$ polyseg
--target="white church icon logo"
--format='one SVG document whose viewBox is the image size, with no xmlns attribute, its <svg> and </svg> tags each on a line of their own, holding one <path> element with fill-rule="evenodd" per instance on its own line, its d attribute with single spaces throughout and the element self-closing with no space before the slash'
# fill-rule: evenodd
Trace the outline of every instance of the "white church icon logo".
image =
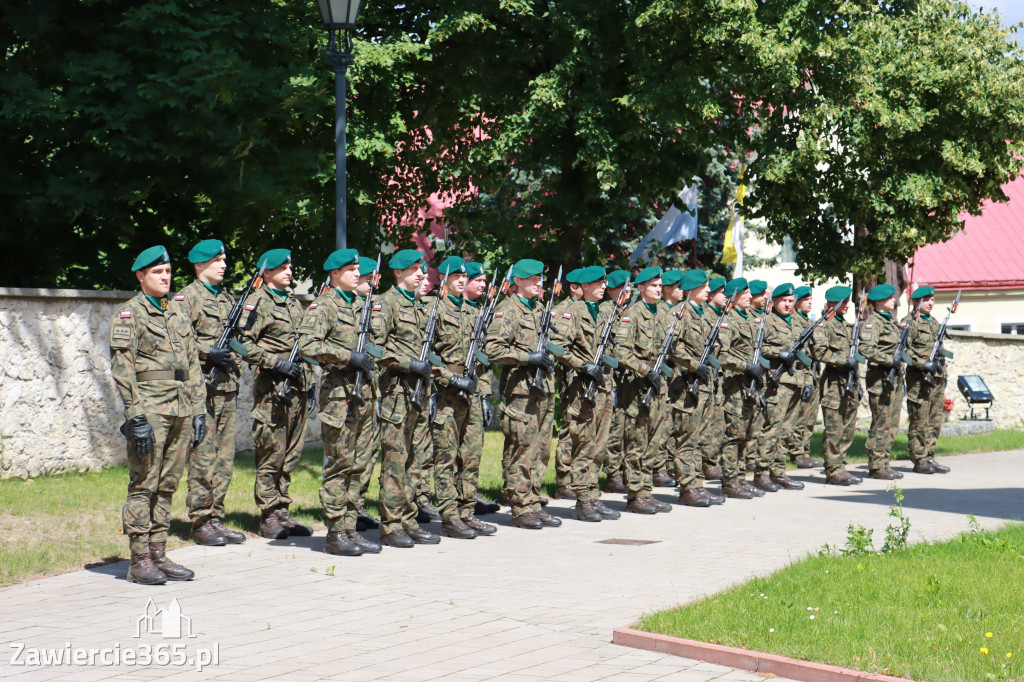
<svg viewBox="0 0 1024 682">
<path fill-rule="evenodd" d="M 158 634 L 164 639 L 194 638 L 198 636 L 192 632 L 191 618 L 183 615 L 177 599 L 173 598 L 166 608 L 162 609 L 156 605 L 153 599 L 149 597 L 144 614 L 137 619 L 135 638 L 141 637 L 143 633 Z"/>
</svg>

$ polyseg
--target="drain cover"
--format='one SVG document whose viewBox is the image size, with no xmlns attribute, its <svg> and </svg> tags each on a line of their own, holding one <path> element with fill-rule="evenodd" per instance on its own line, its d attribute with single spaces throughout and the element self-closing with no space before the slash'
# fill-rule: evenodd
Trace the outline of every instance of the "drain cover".
<svg viewBox="0 0 1024 682">
<path fill-rule="evenodd" d="M 635 546 L 657 543 L 661 541 L 632 539 L 614 538 L 598 541 L 599 544 L 605 544 Z"/>
</svg>

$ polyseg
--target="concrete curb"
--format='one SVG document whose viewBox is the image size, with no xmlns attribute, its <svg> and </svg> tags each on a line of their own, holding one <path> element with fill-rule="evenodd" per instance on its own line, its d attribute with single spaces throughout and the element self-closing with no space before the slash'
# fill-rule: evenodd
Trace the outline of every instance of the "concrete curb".
<svg viewBox="0 0 1024 682">
<path fill-rule="evenodd" d="M 627 626 L 613 629 L 613 644 L 663 653 L 754 672 L 808 682 L 908 682 L 908 678 L 874 674 L 830 665 L 794 659 L 782 656 L 639 631 Z"/>
</svg>

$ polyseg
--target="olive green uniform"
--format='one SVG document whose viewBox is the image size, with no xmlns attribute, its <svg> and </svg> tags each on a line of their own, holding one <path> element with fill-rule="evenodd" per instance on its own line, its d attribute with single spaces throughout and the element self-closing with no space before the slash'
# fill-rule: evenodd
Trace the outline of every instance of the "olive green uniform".
<svg viewBox="0 0 1024 682">
<path fill-rule="evenodd" d="M 824 426 L 823 439 L 824 468 L 826 476 L 835 477 L 845 471 L 846 456 L 854 438 L 857 413 L 861 392 L 859 380 L 854 395 L 846 391 L 850 372 L 845 364 L 851 352 L 852 340 L 852 326 L 839 314 L 830 319 L 816 323 L 810 350 L 812 357 L 823 366 L 819 386 L 819 394 Z"/>
<path fill-rule="evenodd" d="M 673 428 L 672 437 L 673 449 L 670 453 L 673 459 L 673 470 L 681 491 L 699 489 L 704 487 L 702 456 L 699 446 L 699 429 L 706 422 L 712 398 L 711 389 L 708 385 L 701 383 L 695 395 L 689 389 L 698 381 L 696 373 L 709 329 L 715 320 L 705 313 L 703 306 L 691 303 L 683 303 L 682 329 L 670 353 L 676 365 L 675 373 L 668 385 L 668 395 L 672 413 Z"/>
<path fill-rule="evenodd" d="M 645 458 L 649 460 L 648 466 L 652 474 L 671 468 L 674 459 L 669 452 L 670 442 L 674 428 L 668 393 L 668 381 L 664 381 L 660 390 L 656 393 L 651 405 L 651 417 L 653 429 L 646 448 Z M 673 307 L 663 300 L 658 302 L 657 315 L 659 328 L 658 335 L 658 346 L 655 356 L 660 349 L 660 345 L 665 333 L 672 324 L 673 315 L 680 306 Z M 667 359 L 672 360 L 671 353 Z"/>
<path fill-rule="evenodd" d="M 767 408 L 758 446 L 758 461 L 755 473 L 779 477 L 786 474 L 787 452 L 781 445 L 781 438 L 785 435 L 784 424 L 796 414 L 799 408 L 802 385 L 796 373 L 796 362 L 792 376 L 778 357 L 779 353 L 790 349 L 797 340 L 798 331 L 793 324 L 792 316 L 783 316 L 772 310 L 766 319 L 763 353 L 770 363 L 770 369 L 766 371 L 766 377 L 773 375 L 781 365 L 783 369 L 777 383 L 767 379 L 768 384 L 765 394 Z"/>
<path fill-rule="evenodd" d="M 937 371 L 932 377 L 931 385 L 925 379 L 924 364 L 928 361 L 941 325 L 929 315 L 921 313 L 913 324 L 907 345 L 907 352 L 914 362 L 906 368 L 906 394 L 909 423 L 908 428 L 908 444 L 909 456 L 915 464 L 924 460 L 934 458 L 936 443 L 944 418 L 944 405 L 946 380 L 944 358 L 941 354 L 936 358 Z M 912 320 L 910 314 L 902 320 L 902 324 L 909 324 Z"/>
<path fill-rule="evenodd" d="M 194 336 L 187 317 L 158 307 L 140 292 L 119 307 L 111 317 L 109 341 L 114 381 L 124 403 L 126 421 L 143 415 L 154 431 L 155 442 L 147 455 L 138 454 L 129 438 L 127 446 L 129 473 L 128 495 L 123 510 L 123 532 L 129 536 L 131 553 L 140 554 L 149 552 L 149 543 L 166 543 L 173 495 L 178 486 L 193 439 L 192 417 L 205 413 L 206 392 Z"/>
<path fill-rule="evenodd" d="M 493 373 L 489 367 L 483 367 L 478 363 L 476 367 L 477 375 L 477 393 L 471 397 L 469 406 L 471 413 L 467 423 L 464 438 L 455 463 L 455 482 L 458 498 L 459 517 L 465 521 L 474 515 L 479 478 L 479 472 L 484 442 L 485 427 L 482 402 L 491 396 L 493 380 Z M 464 299 L 462 309 L 465 318 L 464 323 L 471 332 L 480 309 L 478 303 Z"/>
<path fill-rule="evenodd" d="M 820 363 L 816 361 L 811 368 L 799 363 L 795 366 L 796 375 L 801 398 L 795 410 L 784 418 L 781 440 L 782 446 L 792 463 L 798 457 L 810 457 L 810 442 L 820 406 L 819 385 Z M 795 333 L 799 336 L 811 325 L 817 324 L 803 313 L 796 310 L 792 318 Z M 803 349 L 813 358 L 812 348 L 814 341 L 814 334 Z M 810 400 L 802 400 L 803 390 L 808 386 L 812 387 Z"/>
<path fill-rule="evenodd" d="M 307 414 L 307 391 L 313 380 L 312 367 L 302 362 L 303 380 L 299 382 L 291 381 L 283 399 L 280 395 L 287 377 L 273 369 L 276 360 L 289 360 L 305 310 L 295 297 L 286 292 L 276 293 L 264 285 L 248 299 L 243 316 L 240 340 L 247 348 L 246 361 L 254 368 L 253 407 L 252 411 L 255 448 L 256 476 L 254 487 L 254 499 L 264 516 L 280 509 L 287 510 L 292 501 L 289 492 L 291 473 L 299 463 L 303 447 Z"/>
<path fill-rule="evenodd" d="M 694 437 L 701 455 L 703 469 L 707 470 L 721 465 L 721 447 L 725 437 L 724 397 L 723 388 L 723 374 L 719 371 L 714 371 L 712 382 L 708 385 L 701 384 L 701 390 L 706 392 L 708 402 L 705 415 L 699 422 Z M 724 311 L 708 303 L 705 307 L 705 314 L 702 318 L 704 325 L 704 344 Z M 712 349 L 712 353 L 716 358 L 721 355 L 723 345 L 727 343 L 729 334 L 729 327 L 719 329 L 719 337 Z M 723 318 L 723 323 L 727 323 Z"/>
<path fill-rule="evenodd" d="M 745 396 L 752 379 L 745 372 L 746 364 L 753 361 L 756 330 L 752 317 L 744 311 L 733 308 L 722 323 L 722 333 L 719 338 L 724 343 L 720 359 L 723 366 L 723 406 L 725 431 L 721 451 L 721 458 L 723 470 L 723 485 L 735 485 L 743 478 L 748 451 L 757 447 L 757 438 L 763 423 L 763 412 L 757 405 L 756 400 Z M 727 328 L 730 334 L 723 334 Z"/>
<path fill-rule="evenodd" d="M 893 386 L 887 386 L 884 380 L 891 368 L 893 359 L 903 328 L 893 320 L 890 314 L 873 311 L 861 324 L 861 336 L 860 351 L 868 360 L 866 383 L 872 420 L 866 446 L 869 469 L 875 471 L 889 467 L 892 445 L 899 425 L 904 389 L 904 378 L 901 371 L 897 373 Z"/>
<path fill-rule="evenodd" d="M 572 437 L 569 430 L 569 421 L 566 417 L 563 403 L 561 422 L 558 429 L 555 451 L 555 480 L 556 486 L 571 486 L 571 470 L 573 454 Z M 556 393 L 560 396 L 565 396 L 568 387 L 572 380 L 572 369 L 560 362 L 555 363 L 555 377 Z M 551 314 L 554 326 L 552 336 L 554 337 L 557 329 L 563 319 L 563 314 L 570 307 L 578 302 L 570 296 L 552 306 Z"/>
</svg>

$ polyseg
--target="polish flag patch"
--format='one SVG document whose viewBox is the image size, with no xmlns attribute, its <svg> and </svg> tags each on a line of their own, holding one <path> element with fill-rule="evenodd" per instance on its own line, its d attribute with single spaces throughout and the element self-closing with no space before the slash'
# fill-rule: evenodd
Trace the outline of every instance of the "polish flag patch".
<svg viewBox="0 0 1024 682">
<path fill-rule="evenodd" d="M 556 315 L 556 311 L 555 313 L 554 311 L 550 313 L 550 315 L 553 319 Z"/>
<path fill-rule="evenodd" d="M 866 324 L 865 327 L 865 329 L 872 329 L 873 327 L 873 325 L 871 324 Z"/>
<path fill-rule="evenodd" d="M 315 303 L 311 303 L 308 308 L 309 310 L 313 310 L 317 308 L 319 306 Z"/>
<path fill-rule="evenodd" d="M 819 323 L 815 326 L 819 327 L 823 327 L 825 326 L 824 323 Z"/>
<path fill-rule="evenodd" d="M 622 322 L 629 322 L 630 320 L 630 318 L 625 316 L 621 318 Z"/>
<path fill-rule="evenodd" d="M 185 300 L 185 296 L 183 295 L 177 295 L 174 300 L 177 301 L 183 301 Z"/>
<path fill-rule="evenodd" d="M 499 311 L 500 312 L 496 312 L 494 316 L 497 318 L 503 317 L 503 312 Z"/>
<path fill-rule="evenodd" d="M 567 313 L 563 313 L 562 317 L 565 319 L 571 319 L 571 314 Z"/>
<path fill-rule="evenodd" d="M 729 326 L 729 324 L 725 322 L 724 322 L 720 324 L 720 328 L 728 328 Z"/>
<path fill-rule="evenodd" d="M 907 323 L 901 323 L 900 326 L 901 328 L 905 328 L 907 325 Z"/>
<path fill-rule="evenodd" d="M 378 304 L 373 306 L 373 311 L 381 311 L 382 307 L 380 304 Z"/>
<path fill-rule="evenodd" d="M 255 309 L 256 306 L 253 304 L 248 304 L 244 307 L 247 311 L 251 311 Z"/>
<path fill-rule="evenodd" d="M 755 323 L 760 323 L 761 321 L 761 319 L 759 318 L 754 318 L 752 321 Z"/>
<path fill-rule="evenodd" d="M 129 311 L 125 311 L 120 313 L 120 318 L 124 319 L 131 318 L 133 314 Z"/>
</svg>

